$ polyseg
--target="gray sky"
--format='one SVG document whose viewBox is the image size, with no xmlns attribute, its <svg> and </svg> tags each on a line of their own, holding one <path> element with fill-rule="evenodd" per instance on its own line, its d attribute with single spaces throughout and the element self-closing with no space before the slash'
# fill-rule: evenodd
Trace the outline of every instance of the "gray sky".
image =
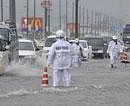
<svg viewBox="0 0 130 106">
<path fill-rule="evenodd" d="M 130 0 L 79 0 L 79 5 L 81 5 L 81 7 L 85 6 L 85 8 L 91 10 L 93 9 L 95 11 L 100 12 L 104 14 L 118 18 L 128 22 L 130 21 Z M 21 17 L 27 16 L 26 15 L 26 0 L 16 0 L 16 2 L 17 22 L 20 22 Z M 56 22 L 57 24 L 58 20 L 58 5 L 59 7 L 58 1 L 60 0 L 52 0 L 53 5 L 52 8 L 51 16 L 53 20 L 52 19 L 52 23 Z M 39 16 L 44 17 L 44 10 L 41 6 L 40 4 L 42 0 L 36 0 L 36 16 Z M 72 11 L 72 2 L 76 1 L 74 0 L 68 0 L 68 20 L 71 21 L 72 17 L 71 19 L 72 15 L 71 17 Z M 8 18 L 8 9 L 9 11 L 8 6 L 9 8 L 8 4 L 8 1 L 10 0 L 3 0 L 4 2 L 4 17 L 5 19 Z M 65 18 L 65 1 L 67 0 L 61 0 L 62 4 L 62 22 L 64 22 Z M 32 16 L 33 16 L 33 0 L 29 0 L 29 15 Z"/>
</svg>

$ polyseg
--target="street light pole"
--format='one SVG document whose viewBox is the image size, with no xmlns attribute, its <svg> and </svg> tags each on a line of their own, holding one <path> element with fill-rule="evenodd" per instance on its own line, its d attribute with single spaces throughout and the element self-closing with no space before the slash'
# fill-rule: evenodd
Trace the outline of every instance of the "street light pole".
<svg viewBox="0 0 130 106">
<path fill-rule="evenodd" d="M 72 4 L 72 24 L 74 25 L 73 27 L 72 30 L 72 34 L 74 34 L 74 28 L 75 24 L 74 23 L 74 1 Z"/>
<path fill-rule="evenodd" d="M 79 7 L 79 26 L 80 24 L 79 29 L 79 34 L 81 34 L 81 4 Z"/>
<path fill-rule="evenodd" d="M 75 0 L 75 38 L 78 38 L 78 1 L 80 0 Z"/>
<path fill-rule="evenodd" d="M 47 16 L 47 8 L 45 6 L 45 36 L 48 36 L 46 35 L 47 33 L 47 19 L 48 21 Z"/>
<path fill-rule="evenodd" d="M 89 12 L 87 8 L 86 13 L 86 19 L 87 19 L 86 24 L 87 28 L 86 26 L 86 34 L 88 34 L 89 28 Z"/>
<path fill-rule="evenodd" d="M 27 17 L 26 15 L 27 21 L 27 32 L 26 33 L 28 38 L 28 21 L 29 13 L 28 15 L 29 7 L 29 0 L 27 0 L 27 8 L 26 13 Z"/>
<path fill-rule="evenodd" d="M 34 23 L 33 27 L 34 25 L 34 31 L 33 36 L 35 39 L 35 32 L 36 28 L 35 24 L 36 12 L 36 0 L 34 0 Z"/>
<path fill-rule="evenodd" d="M 61 0 L 59 0 L 59 26 L 61 30 Z"/>
<path fill-rule="evenodd" d="M 52 5 L 50 0 L 43 0 L 41 3 L 41 5 L 44 9 L 45 7 L 45 38 L 47 35 L 47 25 L 48 23 L 48 28 L 49 26 L 48 30 L 50 34 L 50 15 L 51 7 Z"/>
<path fill-rule="evenodd" d="M 1 0 L 1 21 L 3 21 L 3 0 Z"/>
<path fill-rule="evenodd" d="M 66 0 L 66 36 L 68 33 L 67 34 L 67 29 L 68 17 L 68 1 Z"/>
<path fill-rule="evenodd" d="M 84 30 L 85 22 L 84 24 L 85 20 L 84 17 L 85 19 L 85 7 L 83 5 L 83 30 L 82 34 L 84 37 Z"/>
<path fill-rule="evenodd" d="M 94 11 L 92 9 L 91 14 L 91 33 L 93 36 L 93 21 Z"/>
<path fill-rule="evenodd" d="M 49 7 L 48 12 L 48 33 L 50 36 L 50 21 L 51 9 Z"/>
</svg>

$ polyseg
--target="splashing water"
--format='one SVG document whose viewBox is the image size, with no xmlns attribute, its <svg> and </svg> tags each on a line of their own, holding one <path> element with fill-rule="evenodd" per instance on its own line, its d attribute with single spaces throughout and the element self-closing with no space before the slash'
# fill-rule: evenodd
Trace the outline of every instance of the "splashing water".
<svg viewBox="0 0 130 106">
<path fill-rule="evenodd" d="M 6 67 L 6 73 L 9 74 L 17 76 L 40 76 L 42 71 L 40 70 L 43 69 L 43 68 L 46 64 L 46 60 L 44 55 L 40 56 L 38 56 L 36 60 L 35 64 L 31 64 L 26 62 L 27 63 L 22 63 L 22 64 L 18 62 L 12 61 L 14 62 L 10 62 L 12 63 Z"/>
</svg>

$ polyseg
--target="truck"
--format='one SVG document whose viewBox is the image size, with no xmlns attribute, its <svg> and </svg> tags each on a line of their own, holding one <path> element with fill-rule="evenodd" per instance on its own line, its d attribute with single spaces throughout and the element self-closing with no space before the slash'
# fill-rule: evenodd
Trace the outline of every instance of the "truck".
<svg viewBox="0 0 130 106">
<path fill-rule="evenodd" d="M 2 75 L 5 71 L 6 66 L 17 57 L 16 43 L 17 41 L 17 32 L 15 27 L 12 27 L 10 23 L 4 22 L 0 22 L 0 75 Z"/>
</svg>

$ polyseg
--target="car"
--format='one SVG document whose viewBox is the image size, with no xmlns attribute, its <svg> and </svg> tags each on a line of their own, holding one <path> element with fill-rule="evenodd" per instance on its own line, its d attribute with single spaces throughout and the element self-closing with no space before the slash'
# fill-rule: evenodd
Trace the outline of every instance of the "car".
<svg viewBox="0 0 130 106">
<path fill-rule="evenodd" d="M 38 49 L 39 48 L 41 51 L 43 48 L 44 39 L 34 39 L 34 42 Z"/>
<path fill-rule="evenodd" d="M 107 52 L 107 49 L 110 41 L 112 40 L 112 36 L 102 36 L 104 41 L 104 55 L 107 59 L 109 56 Z"/>
<path fill-rule="evenodd" d="M 24 39 L 18 39 L 18 43 L 17 46 L 18 52 L 19 62 L 23 62 L 21 63 L 26 62 L 28 62 L 32 64 L 32 62 L 33 64 L 36 58 L 36 54 L 37 48 L 35 46 L 34 42 L 32 40 L 26 39 L 22 38 Z"/>
<path fill-rule="evenodd" d="M 105 46 L 103 45 L 105 45 L 104 41 L 102 37 L 96 37 L 90 36 L 92 37 L 87 37 L 83 38 L 87 41 L 88 41 L 88 45 L 91 46 L 92 46 L 92 55 L 93 53 L 94 57 L 98 57 L 96 56 L 100 57 L 99 56 L 103 58 L 105 57 L 106 50 L 105 52 Z"/>
<path fill-rule="evenodd" d="M 83 55 L 86 57 L 82 59 L 80 59 L 84 61 L 85 60 L 89 60 L 87 59 L 91 58 L 92 52 L 92 47 L 90 46 L 88 46 L 88 42 L 85 40 L 79 40 L 79 44 L 83 47 Z M 71 40 L 69 41 L 71 44 L 75 43 L 75 40 Z"/>
<path fill-rule="evenodd" d="M 53 43 L 55 43 L 57 39 L 56 40 L 56 35 L 51 35 L 47 37 L 44 44 L 43 51 L 43 52 L 46 57 L 47 59 L 48 57 L 49 50 Z"/>
</svg>

